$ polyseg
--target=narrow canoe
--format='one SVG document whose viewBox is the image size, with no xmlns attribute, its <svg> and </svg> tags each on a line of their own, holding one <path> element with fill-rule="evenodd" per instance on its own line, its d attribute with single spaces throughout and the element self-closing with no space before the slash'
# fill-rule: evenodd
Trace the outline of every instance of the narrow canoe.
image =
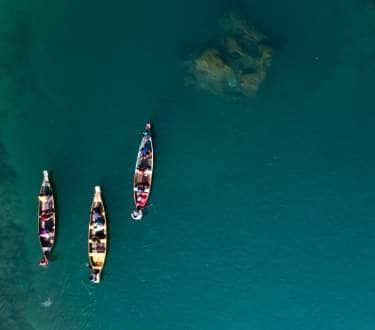
<svg viewBox="0 0 375 330">
<path fill-rule="evenodd" d="M 38 198 L 39 205 L 38 208 L 38 234 L 42 251 L 42 257 L 39 263 L 40 266 L 47 266 L 49 262 L 49 258 L 51 254 L 55 242 L 56 230 L 56 217 L 54 196 L 52 187 L 47 170 L 43 170 L 43 181 L 40 190 Z"/>
<path fill-rule="evenodd" d="M 107 220 L 105 212 L 104 204 L 102 199 L 101 188 L 98 186 L 96 186 L 92 204 L 91 206 L 88 233 L 88 252 L 90 272 L 90 280 L 94 283 L 99 283 L 101 278 L 101 273 L 103 269 L 105 262 L 107 250 L 107 241 L 108 237 L 107 230 Z"/>
<path fill-rule="evenodd" d="M 154 154 L 151 131 L 151 123 L 147 123 L 145 129 L 142 134 L 142 138 L 138 152 L 133 181 L 133 196 L 134 200 L 135 208 L 131 215 L 134 220 L 140 220 L 142 217 L 144 208 L 145 208 L 149 198 L 151 190 L 152 180 L 154 161 Z"/>
</svg>

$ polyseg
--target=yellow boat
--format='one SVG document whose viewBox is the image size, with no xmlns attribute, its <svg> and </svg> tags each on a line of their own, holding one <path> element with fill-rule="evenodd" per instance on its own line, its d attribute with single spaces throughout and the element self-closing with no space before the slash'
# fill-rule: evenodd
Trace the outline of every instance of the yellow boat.
<svg viewBox="0 0 375 330">
<path fill-rule="evenodd" d="M 104 205 L 101 194 L 101 190 L 100 186 L 95 186 L 95 191 L 93 200 L 90 212 L 90 217 L 88 235 L 88 249 L 89 265 L 91 273 L 90 280 L 94 283 L 99 283 L 101 278 L 101 273 L 103 269 L 105 263 L 107 248 L 107 241 L 108 237 L 107 232 L 107 220 Z"/>
</svg>

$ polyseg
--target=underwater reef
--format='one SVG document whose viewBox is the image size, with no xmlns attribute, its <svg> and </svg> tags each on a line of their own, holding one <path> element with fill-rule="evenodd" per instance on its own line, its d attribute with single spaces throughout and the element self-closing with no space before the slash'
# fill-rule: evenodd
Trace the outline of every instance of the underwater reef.
<svg viewBox="0 0 375 330">
<path fill-rule="evenodd" d="M 187 63 L 188 75 L 186 79 L 186 84 L 190 86 L 194 86 L 200 89 L 208 91 L 214 94 L 236 98 L 243 96 L 255 96 L 267 75 L 267 71 L 271 63 L 273 53 L 273 49 L 269 46 L 269 41 L 267 37 L 251 26 L 241 14 L 235 11 L 231 11 L 224 16 L 220 23 L 220 34 L 214 45 L 197 52 L 192 57 Z"/>
</svg>

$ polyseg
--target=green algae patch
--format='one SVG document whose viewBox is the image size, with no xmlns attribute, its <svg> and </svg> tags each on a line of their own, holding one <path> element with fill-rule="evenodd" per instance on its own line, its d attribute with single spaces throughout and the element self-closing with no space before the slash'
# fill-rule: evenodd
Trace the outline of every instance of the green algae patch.
<svg viewBox="0 0 375 330">
<path fill-rule="evenodd" d="M 228 12 L 220 22 L 220 36 L 215 42 L 215 46 L 209 47 L 197 51 L 193 58 L 187 62 L 188 72 L 188 76 L 186 79 L 186 85 L 194 86 L 200 89 L 205 90 L 217 95 L 227 96 L 235 98 L 241 97 L 255 96 L 266 78 L 268 69 L 272 62 L 273 49 L 269 46 L 269 42 L 268 38 L 248 23 L 243 16 L 237 12 Z"/>
</svg>

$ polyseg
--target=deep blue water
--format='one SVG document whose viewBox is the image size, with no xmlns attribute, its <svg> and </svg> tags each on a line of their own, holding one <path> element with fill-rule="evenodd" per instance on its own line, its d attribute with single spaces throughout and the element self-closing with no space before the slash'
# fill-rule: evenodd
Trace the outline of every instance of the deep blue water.
<svg viewBox="0 0 375 330">
<path fill-rule="evenodd" d="M 145 1 L 66 1 L 59 4 L 38 0 L 32 2 L 0 0 L 0 200 L 2 205 L 0 231 L 0 329 L 234 329 L 373 329 L 375 325 L 375 267 L 373 262 L 375 246 L 374 142 L 375 6 L 371 0 L 343 1 L 206 1 L 149 3 Z M 238 8 L 271 39 L 276 52 L 267 79 L 255 99 L 234 102 L 185 86 L 186 69 L 184 62 L 194 50 L 214 40 L 218 32 L 218 20 L 231 7 Z M 150 118 L 155 128 L 156 168 L 149 212 L 140 223 L 130 222 L 132 178 L 140 131 Z M 97 183 L 102 186 L 110 222 L 110 245 L 102 284 L 93 287 L 87 280 L 87 223 L 93 188 Z M 44 168 L 51 170 L 58 203 L 58 238 L 54 253 L 55 259 L 46 270 L 38 268 L 40 249 L 36 234 L 36 199 Z"/>
</svg>

